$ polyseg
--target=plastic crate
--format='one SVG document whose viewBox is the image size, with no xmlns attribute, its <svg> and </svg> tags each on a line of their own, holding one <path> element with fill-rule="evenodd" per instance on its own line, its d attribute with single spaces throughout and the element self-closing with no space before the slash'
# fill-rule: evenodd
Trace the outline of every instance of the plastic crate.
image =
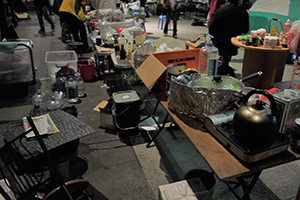
<svg viewBox="0 0 300 200">
<path fill-rule="evenodd" d="M 47 65 L 51 83 L 53 85 L 55 85 L 56 79 L 56 72 L 60 70 L 60 67 L 58 66 L 65 65 L 69 65 L 69 68 L 71 68 L 77 71 L 77 62 L 78 60 L 77 55 L 75 51 L 48 51 L 50 52 L 46 52 L 45 59 L 45 61 Z"/>
</svg>

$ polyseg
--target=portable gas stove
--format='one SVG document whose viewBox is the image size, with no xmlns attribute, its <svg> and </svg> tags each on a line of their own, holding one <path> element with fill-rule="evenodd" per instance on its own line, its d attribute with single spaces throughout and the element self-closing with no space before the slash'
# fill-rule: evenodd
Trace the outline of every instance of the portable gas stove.
<svg viewBox="0 0 300 200">
<path fill-rule="evenodd" d="M 290 139 L 285 135 L 281 133 L 274 133 L 274 137 L 260 145 L 248 145 L 241 142 L 237 139 L 235 137 L 234 131 L 232 127 L 232 121 L 235 111 L 230 111 L 230 112 L 208 116 L 204 121 L 204 125 L 209 132 L 229 151 L 234 155 L 244 162 L 248 163 L 252 163 L 272 156 L 280 153 L 286 151 L 290 143 Z"/>
</svg>

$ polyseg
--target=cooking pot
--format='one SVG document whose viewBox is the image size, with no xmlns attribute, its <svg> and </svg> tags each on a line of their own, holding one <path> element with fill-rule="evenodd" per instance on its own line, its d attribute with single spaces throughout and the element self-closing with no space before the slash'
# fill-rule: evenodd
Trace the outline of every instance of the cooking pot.
<svg viewBox="0 0 300 200">
<path fill-rule="evenodd" d="M 277 109 L 276 107 L 276 103 L 272 95 L 267 92 L 263 90 L 252 90 L 243 97 L 242 102 L 245 105 L 238 109 L 234 115 L 233 120 L 233 125 L 234 135 L 237 140 L 245 144 L 250 145 L 259 145 L 272 140 L 272 136 L 275 134 L 277 125 L 276 118 L 276 113 Z M 255 104 L 250 105 L 246 105 L 249 98 L 254 94 L 260 94 L 266 97 L 270 102 L 270 108 L 266 107 L 266 103 L 258 99 Z"/>
<path fill-rule="evenodd" d="M 239 80 L 230 76 L 219 75 L 207 76 L 202 76 L 191 81 L 189 86 L 194 87 L 211 88 L 223 90 L 232 90 L 234 91 L 241 92 L 244 88 L 245 87 L 244 82 L 251 79 L 255 78 L 261 75 L 263 73 L 260 71 L 255 73 L 254 73 L 243 78 Z"/>
</svg>

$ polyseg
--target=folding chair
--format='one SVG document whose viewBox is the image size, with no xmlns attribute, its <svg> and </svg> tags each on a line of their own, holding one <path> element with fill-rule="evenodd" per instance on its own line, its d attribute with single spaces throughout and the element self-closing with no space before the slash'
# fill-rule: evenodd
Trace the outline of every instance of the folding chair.
<svg viewBox="0 0 300 200">
<path fill-rule="evenodd" d="M 73 200 L 76 192 L 76 200 L 79 192 L 80 192 L 84 195 L 86 199 L 91 199 L 88 195 L 85 190 L 89 185 L 87 180 L 81 179 L 76 180 L 65 183 L 62 178 L 47 149 L 44 142 L 32 120 L 31 117 L 26 117 L 31 127 L 29 130 L 24 132 L 17 137 L 10 141 L 4 139 L 5 145 L 0 148 L 0 175 L 5 181 L 7 187 L 11 189 L 17 200 L 36 199 L 51 199 L 50 197 L 55 195 L 59 199 L 66 199 Z M 46 157 L 48 162 L 47 167 L 39 161 L 35 152 L 31 152 L 21 141 L 27 140 L 26 135 L 31 131 L 33 131 L 38 142 L 42 150 L 42 155 Z M 4 191 L 2 187 L 0 187 L 0 194 L 6 199 L 12 200 Z M 28 158 L 35 160 L 34 165 L 34 171 L 33 169 L 32 162 L 28 162 Z M 41 169 L 37 172 L 35 169 Z M 48 174 L 46 170 L 50 170 Z"/>
</svg>

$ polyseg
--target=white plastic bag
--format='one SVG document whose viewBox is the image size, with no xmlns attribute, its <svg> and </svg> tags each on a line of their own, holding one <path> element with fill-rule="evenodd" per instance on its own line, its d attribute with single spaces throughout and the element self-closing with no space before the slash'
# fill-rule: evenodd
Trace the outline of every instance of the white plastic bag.
<svg viewBox="0 0 300 200">
<path fill-rule="evenodd" d="M 287 39 L 288 43 L 288 47 L 290 51 L 296 54 L 298 54 L 299 50 L 299 45 L 300 29 L 300 20 L 299 20 L 292 22 L 292 26 L 288 34 L 288 38 Z"/>
</svg>

